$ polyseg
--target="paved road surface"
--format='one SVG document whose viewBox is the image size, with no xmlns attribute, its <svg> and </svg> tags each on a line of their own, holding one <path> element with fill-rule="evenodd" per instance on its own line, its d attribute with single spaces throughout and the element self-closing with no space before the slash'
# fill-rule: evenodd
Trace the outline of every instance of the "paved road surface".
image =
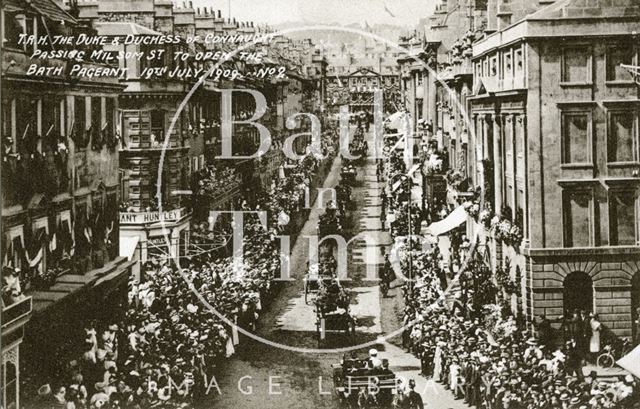
<svg viewBox="0 0 640 409">
<path fill-rule="evenodd" d="M 246 344 L 239 346 L 236 356 L 225 362 L 214 376 L 218 388 L 212 386 L 202 408 L 247 409 L 272 409 L 338 408 L 339 403 L 332 389 L 331 364 L 339 362 L 341 355 L 337 353 L 300 353 L 270 346 L 249 339 Z M 419 360 L 398 347 L 398 338 L 385 342 L 379 339 L 383 334 L 398 329 L 402 310 L 401 287 L 391 288 L 388 298 L 381 298 L 377 283 L 365 281 L 367 264 L 378 265 L 382 263 L 381 248 L 391 242 L 388 233 L 381 230 L 379 189 L 381 185 L 376 181 L 375 163 L 372 159 L 358 169 L 358 187 L 353 191 L 358 207 L 354 212 L 351 233 L 365 232 L 373 237 L 377 244 L 375 248 L 364 249 L 364 241 L 354 244 L 350 252 L 348 269 L 351 280 L 345 284 L 356 294 L 352 310 L 358 321 L 356 341 L 360 343 L 378 341 L 376 347 L 384 358 L 389 359 L 391 369 L 402 378 L 416 380 L 418 388 L 429 408 L 445 409 L 467 408 L 462 402 L 456 400 L 438 384 L 419 376 Z M 302 279 L 308 255 L 308 241 L 300 238 L 292 248 L 291 263 L 292 276 L 296 281 L 284 285 L 277 297 L 262 315 L 257 334 L 272 341 L 297 347 L 316 348 L 315 319 L 312 304 L 305 304 Z M 300 237 L 315 234 L 318 218 L 324 211 L 314 207 Z M 341 161 L 338 157 L 334 163 L 323 187 L 333 187 L 338 183 Z M 350 346 L 350 340 L 330 333 L 332 347 Z"/>
</svg>

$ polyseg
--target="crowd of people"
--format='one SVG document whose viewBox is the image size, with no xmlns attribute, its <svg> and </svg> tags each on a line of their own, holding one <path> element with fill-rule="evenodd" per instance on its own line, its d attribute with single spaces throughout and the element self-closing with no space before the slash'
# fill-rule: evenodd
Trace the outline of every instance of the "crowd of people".
<svg viewBox="0 0 640 409">
<path fill-rule="evenodd" d="M 468 262 L 467 271 L 460 270 L 459 286 L 451 286 L 451 271 L 445 271 L 442 255 L 438 246 L 409 238 L 397 243 L 392 250 L 398 261 L 396 267 L 403 276 L 412 279 L 404 284 L 403 292 L 405 307 L 403 319 L 407 328 L 403 334 L 403 346 L 420 358 L 422 375 L 441 383 L 455 395 L 473 407 L 493 409 L 595 409 L 636 407 L 640 401 L 640 384 L 631 374 L 622 377 L 600 378 L 594 370 L 584 377 L 583 362 L 590 353 L 600 349 L 599 338 L 602 327 L 596 316 L 578 312 L 565 322 L 567 337 L 560 342 L 553 336 L 549 321 L 542 317 L 542 328 L 538 328 L 537 337 L 499 301 L 499 291 L 491 291 L 492 283 L 481 263 Z M 406 170 L 399 155 L 390 152 L 385 172 L 389 180 L 381 201 L 397 216 L 390 226 L 392 237 L 407 236 L 411 226 L 420 225 L 422 221 L 447 216 L 439 214 L 442 206 L 421 212 L 412 203 L 408 188 L 393 185 L 398 176 Z M 463 258 L 469 256 L 468 240 L 457 231 L 455 258 L 460 266 Z M 452 294 L 448 292 L 450 286 L 460 288 Z M 479 280 L 485 281 L 480 285 L 470 285 Z M 416 216 L 408 217 L 410 207 Z M 391 268 L 392 263 L 387 262 L 385 269 Z"/>
<path fill-rule="evenodd" d="M 297 228 L 289 223 L 289 217 L 304 206 L 304 194 L 310 188 L 311 178 L 323 163 L 319 158 L 309 155 L 288 170 L 287 178 L 279 178 L 268 191 L 258 197 L 252 209 L 244 200 L 241 206 L 243 210 L 266 211 L 268 218 L 266 227 L 257 217 L 246 217 L 244 221 L 244 257 L 229 257 L 223 252 L 203 251 L 181 259 L 178 265 L 169 258 L 160 261 L 153 259 L 144 264 L 139 278 L 133 278 L 129 284 L 128 310 L 122 322 L 100 324 L 92 323 L 87 328 L 83 351 L 62 368 L 60 378 L 40 387 L 32 405 L 37 408 L 95 409 L 100 408 L 187 408 L 192 406 L 204 392 L 219 363 L 239 351 L 248 333 L 254 330 L 263 304 L 272 298 L 274 278 L 280 276 L 281 263 L 279 242 L 275 236 Z M 211 240 L 206 221 L 194 225 L 200 241 Z M 322 145 L 330 157 L 333 147 Z M 221 228 L 230 233 L 228 223 Z"/>
</svg>

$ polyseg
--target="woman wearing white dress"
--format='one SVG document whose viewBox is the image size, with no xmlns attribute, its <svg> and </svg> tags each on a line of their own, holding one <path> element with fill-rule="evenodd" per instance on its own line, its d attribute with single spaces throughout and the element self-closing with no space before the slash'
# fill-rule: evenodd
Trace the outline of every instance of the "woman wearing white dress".
<svg viewBox="0 0 640 409">
<path fill-rule="evenodd" d="M 600 333 L 602 329 L 602 324 L 599 322 L 597 314 L 591 313 L 590 315 L 591 319 L 590 320 L 591 334 L 589 349 L 590 347 L 590 352 L 592 356 L 592 360 L 596 360 L 595 359 L 601 348 L 600 343 Z"/>
<path fill-rule="evenodd" d="M 446 344 L 438 338 L 436 343 L 436 347 L 434 357 L 434 366 L 433 379 L 437 381 L 441 380 L 442 370 L 442 349 Z"/>
</svg>

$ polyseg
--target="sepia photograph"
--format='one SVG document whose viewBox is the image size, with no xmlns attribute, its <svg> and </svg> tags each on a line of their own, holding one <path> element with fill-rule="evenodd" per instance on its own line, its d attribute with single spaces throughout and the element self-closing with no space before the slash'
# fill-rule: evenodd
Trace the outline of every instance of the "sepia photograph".
<svg viewBox="0 0 640 409">
<path fill-rule="evenodd" d="M 0 85 L 2 306 L 0 316 L 0 409 L 640 409 L 640 0 L 1 0 L 0 5 Z"/>
</svg>

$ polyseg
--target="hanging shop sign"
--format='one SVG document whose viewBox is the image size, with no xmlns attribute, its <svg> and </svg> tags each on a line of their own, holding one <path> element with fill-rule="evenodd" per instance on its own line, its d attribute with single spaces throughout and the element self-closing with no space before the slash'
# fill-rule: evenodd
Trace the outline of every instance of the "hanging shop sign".
<svg viewBox="0 0 640 409">
<path fill-rule="evenodd" d="M 185 208 L 175 209 L 175 210 L 160 212 L 150 212 L 120 213 L 119 216 L 120 224 L 141 224 L 161 222 L 161 221 L 168 222 L 180 220 L 186 213 Z"/>
</svg>

